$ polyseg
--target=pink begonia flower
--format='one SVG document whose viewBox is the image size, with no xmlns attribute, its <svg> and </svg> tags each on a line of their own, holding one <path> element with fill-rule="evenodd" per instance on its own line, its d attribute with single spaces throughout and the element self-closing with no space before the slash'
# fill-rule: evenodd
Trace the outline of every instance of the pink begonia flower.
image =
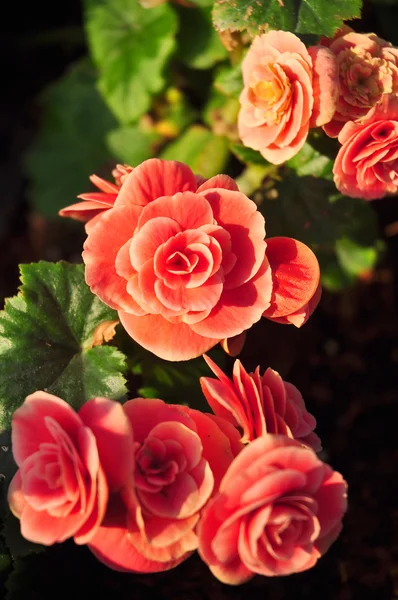
<svg viewBox="0 0 398 600">
<path fill-rule="evenodd" d="M 65 208 L 59 211 L 59 216 L 64 217 L 68 217 L 86 223 L 85 228 L 87 234 L 91 231 L 98 221 L 103 213 L 112 208 L 122 185 L 127 176 L 134 168 L 127 165 L 117 165 L 112 173 L 116 183 L 114 184 L 103 179 L 95 175 L 90 175 L 90 180 L 101 192 L 92 192 L 84 193 L 78 196 L 83 202 L 76 203 Z"/>
<path fill-rule="evenodd" d="M 118 311 L 120 321 L 130 336 L 146 349 L 167 360 L 189 360 L 208 350 L 222 340 L 236 336 L 248 329 L 265 313 L 266 317 L 280 316 L 277 306 L 286 282 L 277 275 L 274 283 L 266 252 L 264 219 L 254 203 L 238 190 L 236 183 L 226 175 L 218 175 L 199 185 L 191 170 L 180 162 L 149 159 L 134 169 L 125 180 L 112 209 L 103 214 L 89 234 L 84 246 L 83 258 L 86 265 L 86 280 L 92 291 L 107 304 Z M 319 281 L 319 264 L 309 248 L 301 283 L 296 277 L 294 297 L 290 303 L 298 311 L 310 300 Z M 285 257 L 292 260 L 291 270 L 298 278 L 300 274 L 298 243 L 286 238 L 278 238 Z M 312 270 L 317 280 L 311 284 L 307 280 L 309 255 L 314 263 Z M 282 259 L 273 258 L 278 270 L 283 271 Z M 289 281 L 287 291 L 290 298 L 292 285 Z M 272 295 L 275 284 L 279 291 Z"/>
<path fill-rule="evenodd" d="M 389 194 L 396 194 L 398 190 L 398 97 L 394 95 L 385 95 L 380 103 L 373 108 L 364 119 L 358 122 L 347 122 L 339 134 L 339 141 L 342 145 L 336 158 L 333 170 L 335 183 L 339 191 L 348 196 L 370 200 L 379 199 Z"/>
<path fill-rule="evenodd" d="M 255 38 L 242 64 L 244 87 L 240 97 L 241 106 L 238 119 L 239 134 L 245 146 L 258 150 L 266 160 L 274 164 L 281 164 L 296 154 L 305 143 L 310 127 L 316 127 L 324 124 L 332 118 L 336 105 L 338 91 L 337 82 L 338 75 L 336 61 L 332 52 L 325 47 L 314 47 L 308 50 L 298 37 L 292 33 L 283 31 L 272 31 Z"/>
<path fill-rule="evenodd" d="M 208 357 L 204 354 L 204 359 L 218 379 L 207 377 L 200 377 L 200 383 L 204 396 L 215 414 L 240 428 L 242 434 L 241 443 L 251 442 L 256 438 L 270 433 L 286 435 L 310 447 L 316 452 L 321 451 L 321 442 L 319 438 L 314 432 L 316 425 L 316 420 L 307 410 L 301 394 L 295 386 L 282 380 L 281 376 L 269 367 L 262 376 L 259 367 L 252 373 L 248 373 L 239 360 L 235 361 L 233 369 L 233 380 L 229 379 L 217 365 Z"/>
<path fill-rule="evenodd" d="M 270 307 L 263 313 L 264 317 L 282 324 L 292 324 L 299 328 L 306 322 L 317 306 L 320 300 L 322 291 L 320 281 L 320 269 L 318 261 L 311 249 L 301 242 L 288 237 L 277 237 L 267 239 L 267 249 L 266 253 L 271 269 L 273 285 Z"/>
<path fill-rule="evenodd" d="M 21 534 L 32 542 L 48 545 L 73 537 L 76 544 L 86 544 L 96 533 L 106 512 L 109 491 L 119 490 L 125 483 L 131 470 L 133 449 L 130 425 L 120 404 L 104 398 L 96 398 L 87 402 L 78 414 L 63 400 L 45 392 L 39 391 L 27 397 L 22 406 L 15 411 L 12 421 L 12 448 L 15 461 L 19 468 L 9 486 L 8 499 L 11 511 L 21 521 Z"/>
<path fill-rule="evenodd" d="M 337 137 L 346 122 L 361 119 L 382 99 L 383 94 L 398 93 L 398 48 L 374 34 L 360 34 L 347 27 L 337 33 L 334 38 L 330 40 L 323 38 L 320 43 L 328 46 L 335 56 L 337 61 L 339 76 L 339 93 L 336 110 L 332 120 L 324 125 L 324 131 L 331 137 Z"/>
<path fill-rule="evenodd" d="M 115 570 L 137 572 L 156 572 L 170 569 L 185 560 L 198 547 L 198 539 L 195 531 L 201 511 L 209 499 L 218 489 L 221 480 L 233 459 L 242 448 L 237 430 L 227 422 L 182 406 L 168 405 L 157 399 L 136 398 L 124 404 L 124 409 L 133 429 L 135 452 L 135 469 L 121 493 L 112 497 L 104 522 L 88 546 L 97 558 Z"/>
<path fill-rule="evenodd" d="M 248 444 L 232 463 L 222 481 L 218 493 L 205 508 L 198 528 L 200 556 L 208 565 L 213 574 L 224 583 L 235 585 L 245 582 L 255 575 L 276 576 L 297 573 L 311 568 L 337 538 L 341 530 L 341 523 L 346 507 L 346 485 L 341 475 L 319 460 L 313 451 L 304 447 L 300 443 L 285 436 L 269 434 Z"/>
</svg>

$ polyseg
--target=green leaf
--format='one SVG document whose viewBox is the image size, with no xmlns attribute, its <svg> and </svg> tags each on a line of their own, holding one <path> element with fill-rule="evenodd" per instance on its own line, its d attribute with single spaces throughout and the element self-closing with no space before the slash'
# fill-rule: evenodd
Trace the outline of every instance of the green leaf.
<svg viewBox="0 0 398 600">
<path fill-rule="evenodd" d="M 99 169 L 103 163 L 112 157 L 105 144 L 104 137 L 109 130 L 116 126 L 116 122 L 95 88 L 95 72 L 88 62 L 83 61 L 78 64 L 65 76 L 45 90 L 42 100 L 44 114 L 42 126 L 26 157 L 26 165 L 31 184 L 29 191 L 31 200 L 37 211 L 47 217 L 55 217 L 60 209 L 76 201 L 76 196 L 89 188 L 88 176 Z"/>
<path fill-rule="evenodd" d="M 142 384 L 138 391 L 139 395 L 149 398 L 159 398 L 169 403 L 187 405 L 193 408 L 209 412 L 210 409 L 202 393 L 199 380 L 203 376 L 212 376 L 212 372 L 201 356 L 197 358 L 183 363 L 172 363 L 155 357 L 150 353 L 140 350 L 141 359 L 135 368 L 134 372 L 141 375 Z M 226 354 L 219 348 L 215 348 L 207 353 L 222 367 L 226 360 Z"/>
<path fill-rule="evenodd" d="M 359 244 L 351 239 L 345 237 L 336 241 L 336 254 L 340 264 L 346 272 L 355 276 L 361 275 L 363 273 L 374 268 L 378 258 L 378 249 L 373 246 L 363 246 Z"/>
<path fill-rule="evenodd" d="M 171 7 L 167 3 L 150 9 L 145 9 L 135 0 L 86 0 L 86 26 L 91 54 L 100 71 L 99 88 L 110 107 L 121 123 L 129 124 L 135 121 L 150 108 L 152 97 L 163 90 L 166 80 L 163 72 L 175 48 L 174 35 L 177 29 L 177 18 Z"/>
<path fill-rule="evenodd" d="M 227 96 L 232 96 L 238 99 L 243 87 L 243 81 L 241 65 L 240 63 L 234 66 L 224 66 L 219 69 L 214 81 L 214 85 L 217 90 Z"/>
<path fill-rule="evenodd" d="M 99 325 L 117 318 L 116 313 L 93 295 L 84 280 L 84 269 L 82 265 L 73 265 L 63 262 L 55 264 L 42 262 L 21 266 L 22 285 L 18 296 L 7 300 L 5 310 L 0 313 L 0 429 L 9 427 L 13 411 L 22 404 L 27 395 L 37 390 L 45 390 L 61 397 L 77 409 L 89 398 L 100 396 L 121 400 L 126 393 L 125 380 L 122 374 L 125 367 L 125 356 L 111 346 L 92 346 L 94 333 Z"/>
<path fill-rule="evenodd" d="M 241 31 L 246 30 L 253 36 L 263 33 L 271 29 L 280 29 L 300 33 L 310 33 L 320 35 L 332 35 L 342 24 L 344 20 L 355 18 L 360 16 L 362 1 L 358 0 L 266 0 L 259 1 L 253 0 L 233 0 L 229 2 L 222 0 L 216 0 L 213 12 L 213 18 L 216 29 L 223 31 L 228 29 Z"/>
<path fill-rule="evenodd" d="M 245 146 L 238 144 L 231 144 L 230 148 L 234 155 L 243 163 L 256 164 L 264 166 L 270 164 L 259 152 Z"/>
<path fill-rule="evenodd" d="M 216 135 L 207 129 L 199 125 L 193 125 L 177 140 L 168 145 L 162 153 L 161 158 L 173 160 L 177 160 L 186 164 L 197 174 L 201 175 L 207 179 L 223 171 L 228 157 L 228 142 L 226 138 L 221 136 Z"/>
<path fill-rule="evenodd" d="M 212 24 L 211 11 L 211 7 L 197 8 L 178 6 L 178 12 L 180 19 L 180 28 L 177 36 L 178 48 L 178 57 L 187 65 L 192 68 L 199 69 L 208 69 L 228 56 L 228 52 L 221 42 L 219 35 L 215 30 Z"/>
<path fill-rule="evenodd" d="M 361 14 L 362 0 L 301 0 L 297 25 L 295 31 L 298 33 L 311 33 L 320 35 L 333 36 L 336 30 L 341 27 L 343 21 L 355 18 L 359 18 Z"/>
<path fill-rule="evenodd" d="M 113 155 L 121 161 L 132 166 L 136 166 L 145 160 L 154 156 L 157 144 L 162 139 L 160 135 L 154 131 L 146 131 L 138 125 L 115 129 L 108 133 L 107 138 L 107 143 Z"/>
<path fill-rule="evenodd" d="M 334 162 L 332 159 L 313 148 L 309 142 L 306 142 L 300 151 L 292 158 L 285 163 L 289 167 L 293 169 L 300 177 L 308 175 L 310 176 L 319 177 L 330 180 L 333 180 L 333 166 Z"/>
</svg>

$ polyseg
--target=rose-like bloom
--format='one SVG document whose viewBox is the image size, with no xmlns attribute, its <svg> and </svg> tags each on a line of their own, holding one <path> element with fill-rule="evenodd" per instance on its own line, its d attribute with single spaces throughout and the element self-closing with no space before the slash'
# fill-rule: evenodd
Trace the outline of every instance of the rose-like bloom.
<svg viewBox="0 0 398 600">
<path fill-rule="evenodd" d="M 303 277 L 300 283 L 300 254 L 297 250 L 299 243 L 286 238 L 280 238 L 272 257 L 278 273 L 271 273 L 266 251 L 264 219 L 253 202 L 240 192 L 235 182 L 226 175 L 219 175 L 199 184 L 189 167 L 177 162 L 150 159 L 135 168 L 125 181 L 111 210 L 103 214 L 94 229 L 90 231 L 84 247 L 83 258 L 86 265 L 86 280 L 92 291 L 107 304 L 118 311 L 120 321 L 131 337 L 148 350 L 167 360 L 187 360 L 198 356 L 222 340 L 236 336 L 248 329 L 264 315 L 270 318 L 286 315 L 286 309 L 278 310 L 279 299 L 284 297 L 284 285 L 290 299 L 293 285 L 282 275 L 289 266 L 282 264 L 285 256 L 292 260 L 291 271 L 295 278 L 293 298 L 288 301 L 290 312 L 301 309 L 311 298 L 319 282 L 319 266 L 313 253 L 308 249 L 302 271 Z M 315 280 L 309 283 L 307 277 L 313 274 Z M 307 269 L 309 259 L 314 263 Z"/>
<path fill-rule="evenodd" d="M 388 194 L 396 194 L 398 190 L 398 97 L 394 95 L 385 95 L 380 103 L 360 122 L 348 122 L 341 131 L 338 139 L 342 145 L 336 158 L 333 170 L 335 183 L 340 192 L 348 196 L 362 198 L 368 200 L 378 199 Z"/>
<path fill-rule="evenodd" d="M 335 114 L 330 123 L 325 124 L 324 129 L 327 135 L 336 138 L 346 122 L 360 119 L 381 100 L 383 94 L 398 93 L 398 48 L 394 48 L 391 43 L 385 41 L 374 34 L 359 34 L 346 27 L 331 40 L 323 40 L 322 43 L 326 44 L 336 57 L 339 74 L 339 86 L 340 90 Z"/>
<path fill-rule="evenodd" d="M 150 159 L 133 170 L 124 183 L 112 209 L 103 215 L 85 242 L 83 257 L 86 264 L 86 280 L 93 292 L 109 305 L 119 311 L 119 317 L 127 332 L 141 345 L 167 360 L 186 360 L 199 355 L 225 338 L 239 334 L 261 318 L 262 313 L 269 306 L 272 286 L 270 269 L 265 254 L 264 219 L 253 202 L 240 192 L 232 179 L 222 174 L 198 186 L 194 175 L 189 168 L 179 162 Z"/>
<path fill-rule="evenodd" d="M 138 398 L 124 404 L 124 409 L 133 429 L 135 451 L 134 466 L 130 479 L 120 494 L 112 497 L 105 520 L 89 546 L 97 558 L 115 570 L 138 572 L 155 572 L 170 569 L 186 559 L 199 546 L 195 531 L 202 508 L 217 489 L 223 476 L 235 456 L 241 449 L 238 432 L 227 422 L 185 407 L 165 404 L 162 400 Z"/>
<path fill-rule="evenodd" d="M 275 237 L 267 240 L 267 249 L 266 253 L 271 269 L 273 286 L 270 306 L 262 315 L 273 321 L 283 324 L 292 324 L 299 328 L 306 322 L 317 306 L 320 300 L 322 291 L 320 281 L 320 270 L 318 261 L 310 248 L 301 242 L 288 237 Z"/>
<path fill-rule="evenodd" d="M 236 585 L 248 580 L 255 574 L 269 576 L 293 574 L 311 568 L 337 538 L 341 529 L 341 521 L 346 508 L 346 485 L 341 475 L 319 460 L 314 452 L 285 436 L 269 434 L 247 445 L 233 462 L 222 480 L 219 492 L 209 503 L 205 509 L 199 526 L 199 553 L 216 577 L 225 583 Z"/>
<path fill-rule="evenodd" d="M 107 181 L 95 175 L 90 175 L 90 180 L 94 186 L 98 188 L 101 192 L 94 192 L 84 193 L 78 196 L 83 202 L 76 203 L 65 208 L 59 211 L 59 216 L 64 217 L 68 217 L 86 223 L 85 228 L 87 234 L 94 227 L 103 213 L 112 208 L 122 185 L 127 176 L 134 168 L 127 165 L 120 165 L 118 164 L 112 172 L 112 174 L 115 180 L 115 184 Z"/>
<path fill-rule="evenodd" d="M 204 359 L 218 379 L 207 377 L 200 377 L 200 383 L 204 396 L 215 414 L 231 423 L 242 431 L 242 443 L 250 442 L 257 438 L 270 433 L 277 434 L 282 434 L 295 439 L 319 452 L 321 448 L 320 438 L 314 433 L 316 420 L 307 410 L 301 394 L 295 386 L 283 380 L 277 372 L 269 368 L 261 376 L 259 367 L 252 373 L 248 373 L 239 360 L 235 361 L 233 369 L 233 380 L 229 379 L 217 365 L 208 357 L 204 354 Z"/>
<path fill-rule="evenodd" d="M 308 50 L 296 35 L 283 31 L 272 31 L 255 38 L 242 64 L 244 87 L 240 97 L 241 107 L 238 120 L 239 135 L 245 145 L 259 151 L 265 159 L 274 164 L 281 164 L 296 154 L 304 144 L 310 127 L 320 126 L 330 121 L 334 113 L 338 91 L 337 86 L 337 65 L 333 53 L 325 47 L 314 47 Z"/>
<path fill-rule="evenodd" d="M 130 461 L 124 458 L 132 455 L 132 439 L 129 423 L 120 404 L 104 398 L 96 398 L 87 402 L 78 414 L 63 400 L 44 392 L 37 392 L 27 397 L 23 405 L 14 412 L 12 423 L 12 448 L 15 461 L 19 468 L 9 486 L 8 497 L 10 509 L 21 522 L 21 534 L 32 542 L 48 545 L 63 541 L 72 536 L 77 544 L 86 544 L 96 533 L 105 514 L 109 491 L 119 490 L 129 478 Z"/>
</svg>

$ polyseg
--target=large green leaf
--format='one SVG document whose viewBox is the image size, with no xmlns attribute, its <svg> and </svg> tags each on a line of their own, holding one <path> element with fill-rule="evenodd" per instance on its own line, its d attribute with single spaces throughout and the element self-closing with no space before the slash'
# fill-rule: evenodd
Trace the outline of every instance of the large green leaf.
<svg viewBox="0 0 398 600">
<path fill-rule="evenodd" d="M 228 142 L 226 138 L 216 135 L 204 127 L 199 125 L 193 125 L 177 140 L 168 145 L 161 155 L 163 159 L 177 160 L 186 164 L 196 173 L 204 177 L 209 178 L 219 173 L 223 172 L 229 154 L 228 149 Z"/>
<path fill-rule="evenodd" d="M 34 141 L 28 153 L 26 163 L 31 182 L 30 197 L 37 211 L 48 217 L 54 217 L 60 209 L 76 201 L 76 196 L 89 188 L 88 176 L 99 169 L 104 162 L 110 159 L 111 155 L 105 144 L 104 135 L 111 129 L 116 126 L 116 122 L 95 88 L 95 72 L 88 62 L 84 61 L 77 65 L 65 76 L 47 89 L 42 99 L 44 112 L 42 127 L 38 136 Z"/>
<path fill-rule="evenodd" d="M 91 53 L 100 71 L 99 88 L 110 107 L 121 123 L 128 124 L 135 121 L 149 109 L 153 95 L 159 93 L 166 84 L 164 70 L 175 47 L 174 35 L 177 29 L 177 18 L 172 8 L 167 3 L 147 10 L 135 0 L 85 0 L 86 10 L 86 26 Z"/>
<path fill-rule="evenodd" d="M 73 265 L 63 262 L 55 264 L 42 262 L 21 266 L 22 286 L 17 296 L 7 300 L 5 309 L 0 315 L 0 430 L 8 427 L 14 410 L 21 405 L 27 395 L 37 390 L 46 390 L 61 397 L 77 409 L 89 398 L 100 395 L 115 399 L 123 399 L 126 389 L 123 374 L 125 366 L 125 356 L 113 347 L 100 345 L 93 347 L 94 335 L 100 325 L 115 320 L 117 314 L 94 296 L 85 284 L 83 265 Z"/>
<path fill-rule="evenodd" d="M 234 0 L 226 2 L 225 0 L 216 0 L 213 12 L 213 18 L 215 26 L 218 30 L 223 31 L 228 29 L 241 31 L 246 30 L 253 35 L 258 35 L 270 29 L 279 29 L 301 33 L 310 33 L 320 35 L 332 35 L 341 26 L 343 21 L 360 16 L 362 0 L 264 0 L 260 1 L 254 0 Z"/>
<path fill-rule="evenodd" d="M 211 8 L 196 8 L 179 6 L 178 9 L 180 20 L 180 28 L 177 36 L 178 46 L 178 56 L 184 63 L 193 68 L 198 69 L 206 69 L 226 58 L 228 54 L 212 24 L 211 13 Z"/>
</svg>

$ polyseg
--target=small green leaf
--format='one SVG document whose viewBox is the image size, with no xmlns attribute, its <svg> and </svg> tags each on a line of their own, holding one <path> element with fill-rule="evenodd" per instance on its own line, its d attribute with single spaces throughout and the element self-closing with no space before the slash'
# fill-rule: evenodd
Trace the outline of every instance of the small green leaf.
<svg viewBox="0 0 398 600">
<path fill-rule="evenodd" d="M 227 29 L 242 31 L 247 30 L 252 36 L 257 35 L 272 29 L 280 29 L 293 32 L 332 36 L 337 29 L 341 26 L 344 20 L 360 17 L 362 0 L 264 0 L 260 1 L 252 0 L 233 0 L 229 2 L 222 0 L 216 0 L 213 12 L 213 18 L 216 29 L 223 31 Z"/>
<path fill-rule="evenodd" d="M 217 136 L 207 129 L 199 125 L 193 125 L 177 140 L 168 145 L 161 155 L 162 159 L 177 160 L 186 164 L 196 173 L 204 177 L 209 178 L 223 171 L 228 157 L 228 142 L 225 137 Z"/>
<path fill-rule="evenodd" d="M 86 0 L 86 25 L 91 53 L 100 71 L 99 88 L 110 107 L 121 123 L 129 124 L 135 121 L 150 108 L 152 97 L 163 90 L 166 80 L 163 72 L 175 47 L 174 35 L 177 29 L 177 18 L 171 7 L 167 3 L 150 9 L 145 9 L 135 0 Z"/>
<path fill-rule="evenodd" d="M 180 28 L 177 36 L 178 48 L 178 57 L 187 65 L 192 68 L 199 69 L 207 69 L 226 58 L 228 54 L 212 24 L 210 7 L 197 8 L 178 6 L 178 12 L 180 19 Z"/>
<path fill-rule="evenodd" d="M 234 155 L 243 163 L 256 164 L 264 166 L 270 164 L 259 152 L 252 149 L 239 144 L 231 144 L 230 148 Z"/>
<path fill-rule="evenodd" d="M 361 275 L 363 273 L 374 268 L 378 258 L 378 251 L 376 247 L 368 246 L 363 246 L 348 238 L 345 237 L 336 241 L 336 254 L 340 264 L 346 272 L 355 276 Z"/>
<path fill-rule="evenodd" d="M 88 176 L 98 170 L 104 162 L 112 158 L 103 138 L 109 130 L 116 126 L 116 121 L 104 103 L 95 87 L 95 71 L 86 61 L 82 61 L 60 80 L 48 87 L 43 96 L 44 115 L 41 130 L 31 146 L 26 157 L 26 163 L 30 181 L 30 198 L 36 210 L 47 217 L 55 217 L 60 209 L 76 201 L 76 196 L 87 190 L 89 185 Z"/>
<path fill-rule="evenodd" d="M 319 177 L 330 180 L 333 180 L 333 160 L 327 156 L 324 155 L 311 146 L 310 142 L 306 142 L 300 151 L 292 158 L 285 163 L 289 167 L 296 171 L 297 175 L 302 176 L 311 175 L 315 177 Z"/>
<path fill-rule="evenodd" d="M 114 321 L 117 314 L 93 295 L 84 280 L 84 270 L 82 265 L 73 265 L 63 262 L 55 264 L 42 262 L 21 266 L 22 285 L 18 296 L 7 300 L 5 310 L 0 313 L 0 429 L 9 427 L 13 411 L 22 404 L 27 395 L 37 390 L 45 390 L 61 397 L 77 409 L 89 398 L 100 396 L 121 400 L 126 393 L 125 380 L 122 374 L 125 368 L 125 356 L 115 348 L 108 346 L 98 346 L 90 348 L 96 328 L 105 322 Z"/>
<path fill-rule="evenodd" d="M 176 404 L 183 404 L 199 410 L 210 411 L 209 407 L 202 393 L 199 380 L 203 376 L 212 376 L 212 372 L 202 357 L 197 358 L 183 363 L 172 363 L 158 358 L 144 351 L 140 350 L 141 357 L 140 368 L 142 380 L 142 385 L 137 392 L 142 396 L 149 398 L 159 398 L 169 403 Z M 226 355 L 218 348 L 214 348 L 208 353 L 221 367 L 226 360 Z"/>
<path fill-rule="evenodd" d="M 107 143 L 113 155 L 121 161 L 132 166 L 136 166 L 145 160 L 154 156 L 157 143 L 163 138 L 154 131 L 146 131 L 138 125 L 135 126 L 123 127 L 110 131 L 107 137 Z"/>
<path fill-rule="evenodd" d="M 241 65 L 240 63 L 234 66 L 224 66 L 218 71 L 214 81 L 214 86 L 218 91 L 227 96 L 232 96 L 238 99 L 243 87 L 243 82 Z"/>
</svg>

